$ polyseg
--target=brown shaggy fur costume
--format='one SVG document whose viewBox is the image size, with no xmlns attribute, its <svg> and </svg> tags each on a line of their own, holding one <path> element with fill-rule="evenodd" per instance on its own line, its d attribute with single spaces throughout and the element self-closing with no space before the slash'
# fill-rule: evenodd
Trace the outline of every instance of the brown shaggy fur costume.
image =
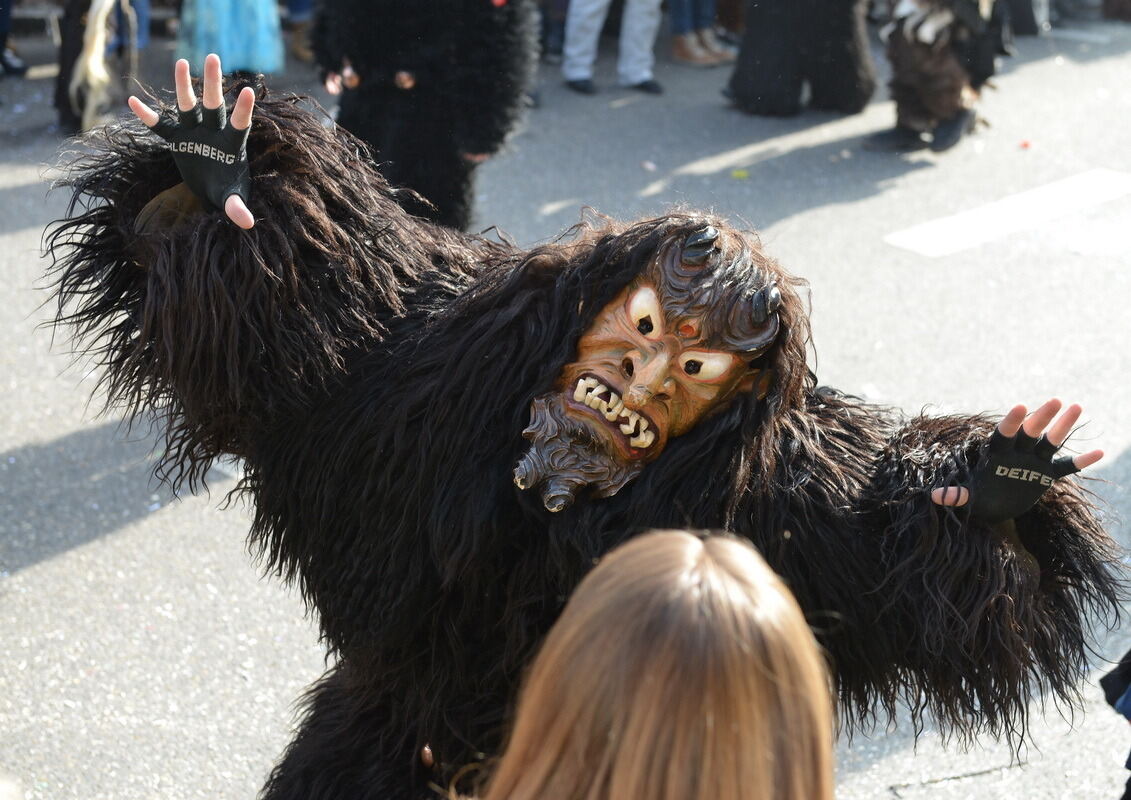
<svg viewBox="0 0 1131 800">
<path fill-rule="evenodd" d="M 1043 693 L 1070 704 L 1085 668 L 1090 619 L 1117 616 L 1119 592 L 1111 545 L 1077 481 L 1060 480 L 1012 527 L 996 528 L 930 502 L 932 488 L 967 482 L 993 421 L 967 416 L 907 418 L 818 385 L 807 364 L 809 329 L 802 283 L 766 256 L 754 235 L 734 232 L 704 278 L 723 276 L 749 297 L 773 280 L 781 290 L 780 333 L 758 364 L 775 375 L 767 395 L 745 394 L 670 444 L 637 478 L 609 499 L 585 496 L 557 515 L 512 482 L 532 399 L 550 388 L 596 314 L 658 255 L 721 219 L 687 212 L 623 225 L 600 219 L 559 242 L 526 251 L 411 219 L 346 135 L 325 128 L 292 98 L 274 99 L 261 90 L 249 142 L 255 228 L 240 231 L 218 212 L 196 214 L 161 232 L 135 233 L 135 219 L 151 198 L 180 180 L 166 146 L 136 124 L 106 130 L 71 176 L 75 205 L 48 236 L 61 323 L 72 327 L 82 348 L 100 364 L 112 405 L 162 419 L 167 439 L 160 474 L 174 485 L 197 486 L 216 457 L 233 452 L 247 463 L 241 488 L 256 504 L 251 541 L 272 572 L 299 585 L 337 659 L 323 680 L 310 689 L 302 725 L 266 788 L 269 798 L 423 798 L 465 764 L 498 750 L 515 684 L 570 592 L 602 552 L 650 527 L 727 528 L 750 539 L 788 582 L 830 653 L 846 726 L 888 720 L 900 701 L 962 738 L 982 733 L 1024 736 L 1028 701 Z M 418 754 L 426 742 L 436 755 L 436 770 L 424 768 Z"/>
<path fill-rule="evenodd" d="M 934 12 L 953 11 L 955 20 L 942 29 L 931 43 L 918 41 L 914 27 L 904 19 L 895 20 L 885 31 L 887 38 L 886 51 L 893 71 L 889 84 L 891 97 L 896 102 L 897 126 L 916 131 L 932 131 L 938 124 L 963 109 L 973 107 L 983 86 L 996 73 L 996 57 L 1012 52 L 1012 37 L 1004 2 L 1000 0 L 993 1 L 991 16 L 983 20 L 976 0 L 931 0 L 925 5 Z"/>
</svg>

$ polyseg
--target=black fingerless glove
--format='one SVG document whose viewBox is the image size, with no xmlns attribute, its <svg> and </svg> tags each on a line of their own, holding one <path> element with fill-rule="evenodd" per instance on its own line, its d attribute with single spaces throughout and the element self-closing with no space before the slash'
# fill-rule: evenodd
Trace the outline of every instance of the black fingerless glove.
<svg viewBox="0 0 1131 800">
<path fill-rule="evenodd" d="M 177 121 L 165 115 L 153 126 L 153 131 L 169 142 L 174 161 L 184 181 L 197 196 L 221 211 L 228 196 L 235 194 L 248 203 L 250 195 L 250 176 L 246 145 L 250 127 L 241 131 L 228 123 L 225 105 L 215 109 L 202 108 L 200 104 L 190 111 L 179 111 Z"/>
<path fill-rule="evenodd" d="M 1079 471 L 1071 457 L 1052 458 L 1058 448 L 1043 435 L 1038 439 L 1028 435 L 1022 430 L 1012 437 L 1006 437 L 995 429 L 983 452 L 970 487 L 972 496 L 971 515 L 984 522 L 994 524 L 1015 518 L 1030 509 L 1055 480 Z"/>
</svg>

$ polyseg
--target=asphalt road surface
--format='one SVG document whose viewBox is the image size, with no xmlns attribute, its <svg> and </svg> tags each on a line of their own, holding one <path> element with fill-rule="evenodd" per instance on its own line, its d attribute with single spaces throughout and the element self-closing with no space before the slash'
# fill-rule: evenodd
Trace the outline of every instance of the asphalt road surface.
<svg viewBox="0 0 1131 800">
<path fill-rule="evenodd" d="M 625 219 L 678 206 L 711 208 L 760 231 L 767 251 L 811 283 L 817 373 L 823 382 L 900 408 L 999 412 L 1054 396 L 1084 404 L 1087 424 L 1076 437 L 1079 450 L 1102 447 L 1108 454 L 1094 470 L 1110 530 L 1126 545 L 1131 504 L 1131 416 L 1126 399 L 1131 371 L 1131 25 L 1083 22 L 1023 41 L 981 106 L 990 124 L 949 153 L 898 156 L 863 151 L 862 137 L 893 124 L 893 107 L 882 90 L 865 113 L 847 118 L 815 112 L 784 120 L 743 116 L 721 102 L 724 70 L 691 70 L 670 64 L 662 42 L 657 76 L 668 90 L 659 98 L 617 89 L 607 54 L 596 75 L 603 92 L 587 98 L 566 91 L 553 67 L 542 70 L 540 102 L 508 149 L 479 170 L 477 225 L 497 225 L 523 244 L 547 240 L 580 218 L 584 205 Z M 0 797 L 56 798 L 250 798 L 290 737 L 297 697 L 325 668 L 323 650 L 297 596 L 251 564 L 244 547 L 249 511 L 223 502 L 235 479 L 215 469 L 210 494 L 176 499 L 151 480 L 153 435 L 124 428 L 89 399 L 96 377 L 44 328 L 41 235 L 48 222 L 63 215 L 67 198 L 46 188 L 65 141 L 51 123 L 52 44 L 43 36 L 20 42 L 34 69 L 26 81 L 0 80 L 0 641 Z M 916 741 L 906 724 L 840 742 L 839 798 L 1118 798 L 1131 728 L 1108 708 L 1089 679 L 1076 709 L 1033 706 L 1033 743 L 1016 758 L 1003 743 L 985 740 L 965 750 L 926 730 Z M 158 39 L 145 57 L 145 80 L 166 87 L 171 81 L 169 41 Z M 1131 637 L 1102 628 L 1097 633 L 1095 678 Z M 316 92 L 313 72 L 294 65 L 274 86 Z"/>
</svg>

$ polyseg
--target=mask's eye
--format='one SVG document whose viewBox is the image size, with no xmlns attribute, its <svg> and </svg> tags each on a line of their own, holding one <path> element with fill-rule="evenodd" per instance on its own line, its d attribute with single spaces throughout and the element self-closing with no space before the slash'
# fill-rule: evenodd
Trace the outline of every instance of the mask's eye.
<svg viewBox="0 0 1131 800">
<path fill-rule="evenodd" d="M 713 381 L 725 375 L 736 363 L 736 359 L 731 354 L 702 351 L 689 351 L 682 354 L 679 359 L 680 367 L 684 373 L 699 381 Z"/>
<path fill-rule="evenodd" d="M 656 292 L 651 287 L 641 287 L 630 298 L 627 305 L 627 311 L 630 323 L 641 334 L 650 339 L 656 339 L 663 335 L 662 313 Z"/>
</svg>

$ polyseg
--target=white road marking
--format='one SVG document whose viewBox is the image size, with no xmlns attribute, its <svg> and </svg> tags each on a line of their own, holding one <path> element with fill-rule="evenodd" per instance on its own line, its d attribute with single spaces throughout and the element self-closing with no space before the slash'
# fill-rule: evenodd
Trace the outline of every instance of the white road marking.
<svg viewBox="0 0 1131 800">
<path fill-rule="evenodd" d="M 547 202 L 539 208 L 538 213 L 541 216 L 547 216 L 568 208 L 576 208 L 582 206 L 582 201 L 577 198 L 568 198 L 563 200 Z"/>
<path fill-rule="evenodd" d="M 1038 188 L 1017 193 L 980 207 L 920 224 L 885 236 L 884 242 L 931 258 L 950 255 L 1027 229 L 1031 229 L 1078 211 L 1112 201 L 1131 194 L 1131 174 L 1108 169 L 1094 169 Z"/>
<path fill-rule="evenodd" d="M 1075 29 L 1070 29 L 1054 28 L 1050 34 L 1050 38 L 1069 40 L 1087 43 L 1100 44 L 1107 44 L 1112 41 L 1111 37 L 1107 35 Z"/>
</svg>

